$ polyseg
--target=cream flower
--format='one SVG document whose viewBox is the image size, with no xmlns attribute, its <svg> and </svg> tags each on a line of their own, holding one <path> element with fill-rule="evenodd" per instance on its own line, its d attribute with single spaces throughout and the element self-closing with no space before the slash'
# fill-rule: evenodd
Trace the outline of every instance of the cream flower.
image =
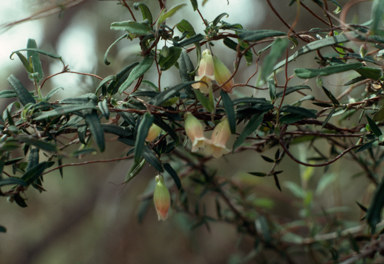
<svg viewBox="0 0 384 264">
<path fill-rule="evenodd" d="M 165 220 L 168 218 L 170 205 L 170 194 L 164 182 L 164 179 L 162 175 L 158 175 L 155 177 L 156 183 L 157 181 L 153 196 L 154 202 L 158 217 L 158 220 Z"/>
<path fill-rule="evenodd" d="M 145 140 L 147 142 L 151 142 L 156 139 L 162 130 L 162 129 L 155 124 L 152 124 L 150 128 L 149 129 L 147 136 Z"/>
<path fill-rule="evenodd" d="M 222 89 L 228 93 L 232 93 L 232 90 L 234 83 L 233 77 L 230 81 L 228 81 L 231 77 L 232 75 L 228 68 L 220 61 L 217 56 L 213 56 L 214 72 L 215 79 L 217 83 L 221 86 L 223 84 Z"/>
<path fill-rule="evenodd" d="M 214 64 L 213 59 L 211 53 L 207 48 L 202 54 L 202 57 L 199 63 L 198 75 L 196 76 L 195 77 L 195 81 L 203 81 L 196 83 L 192 84 L 193 89 L 198 89 L 203 93 L 208 93 L 212 86 L 211 80 L 215 80 L 214 69 Z"/>
<path fill-rule="evenodd" d="M 226 144 L 231 134 L 229 123 L 226 117 L 220 123 L 216 125 L 211 136 L 211 139 L 206 141 L 205 153 L 208 155 L 211 155 L 216 158 L 220 158 L 222 155 L 227 154 L 231 151 L 230 150 L 226 148 Z"/>
<path fill-rule="evenodd" d="M 185 131 L 189 139 L 191 140 L 192 144 L 192 152 L 197 152 L 200 148 L 204 148 L 205 146 L 206 139 L 204 136 L 204 132 L 203 127 L 200 121 L 191 114 L 191 113 L 187 112 L 184 116 L 185 126 Z"/>
</svg>

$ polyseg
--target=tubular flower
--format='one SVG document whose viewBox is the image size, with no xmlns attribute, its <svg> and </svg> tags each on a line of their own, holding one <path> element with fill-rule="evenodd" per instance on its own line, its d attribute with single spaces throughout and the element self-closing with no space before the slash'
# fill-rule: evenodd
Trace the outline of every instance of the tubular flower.
<svg viewBox="0 0 384 264">
<path fill-rule="evenodd" d="M 198 76 L 195 76 L 195 81 L 204 81 L 192 84 L 192 88 L 198 89 L 203 93 L 208 93 L 212 86 L 211 81 L 211 80 L 215 80 L 214 69 L 214 64 L 212 56 L 209 50 L 207 48 L 202 54 L 202 59 L 200 60 L 198 72 Z"/>
<path fill-rule="evenodd" d="M 157 183 L 153 194 L 154 202 L 158 217 L 158 220 L 166 220 L 168 217 L 170 205 L 170 194 L 166 186 L 165 187 L 164 179 L 162 175 L 156 175 L 155 179 Z"/>
<path fill-rule="evenodd" d="M 151 142 L 158 137 L 158 136 L 162 130 L 162 129 L 155 124 L 152 124 L 150 128 L 149 129 L 147 136 L 145 140 L 147 142 Z"/>
<path fill-rule="evenodd" d="M 201 122 L 190 113 L 188 111 L 184 116 L 185 125 L 185 129 L 187 136 L 188 136 L 192 143 L 192 152 L 197 152 L 199 148 L 204 148 L 206 139 L 203 134 L 204 131 Z"/>
<path fill-rule="evenodd" d="M 231 133 L 228 120 L 225 117 L 219 124 L 218 123 L 214 129 L 210 140 L 207 140 L 206 145 L 205 152 L 207 155 L 211 155 L 216 158 L 220 158 L 223 154 L 227 154 L 231 151 L 230 150 L 226 148 L 226 142 L 227 142 L 229 138 Z"/>
<path fill-rule="evenodd" d="M 214 74 L 216 82 L 221 86 L 223 84 L 222 89 L 228 93 L 232 93 L 232 89 L 234 84 L 233 78 L 229 81 L 228 81 L 231 77 L 232 75 L 228 68 L 216 57 L 218 56 L 213 56 L 214 70 Z"/>
</svg>

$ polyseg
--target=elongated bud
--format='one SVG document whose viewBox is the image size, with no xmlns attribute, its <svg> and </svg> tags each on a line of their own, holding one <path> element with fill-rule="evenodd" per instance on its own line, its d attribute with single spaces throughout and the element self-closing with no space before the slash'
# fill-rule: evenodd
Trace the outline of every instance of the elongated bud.
<svg viewBox="0 0 384 264">
<path fill-rule="evenodd" d="M 154 202 L 158 217 L 158 220 L 166 220 L 168 217 L 170 205 L 170 194 L 164 182 L 164 179 L 162 175 L 156 175 L 155 179 L 157 183 L 153 194 Z"/>
<path fill-rule="evenodd" d="M 191 141 L 192 143 L 192 152 L 197 152 L 199 148 L 204 148 L 206 139 L 204 136 L 204 130 L 202 125 L 200 121 L 190 113 L 188 111 L 184 116 L 185 126 L 185 130 L 187 135 Z"/>
<path fill-rule="evenodd" d="M 150 128 L 149 129 L 147 136 L 145 140 L 147 142 L 151 142 L 158 137 L 159 134 L 161 133 L 162 129 L 155 124 L 152 124 Z"/>
<path fill-rule="evenodd" d="M 226 144 L 231 134 L 229 123 L 226 117 L 220 123 L 216 125 L 211 136 L 211 139 L 206 142 L 206 146 L 205 151 L 206 154 L 211 155 L 216 158 L 220 158 L 222 155 L 227 154 L 231 151 L 230 150 L 226 148 Z"/>
<path fill-rule="evenodd" d="M 198 89 L 203 93 L 208 93 L 210 88 L 212 87 L 212 82 L 210 81 L 215 80 L 214 69 L 214 64 L 213 59 L 211 53 L 207 48 L 202 54 L 202 57 L 199 63 L 198 75 L 196 76 L 195 77 L 195 81 L 204 81 L 198 83 L 192 84 L 192 88 Z"/>
<path fill-rule="evenodd" d="M 234 85 L 233 77 L 230 81 L 229 79 L 230 79 L 232 75 L 228 68 L 223 64 L 217 56 L 213 56 L 214 68 L 214 73 L 216 82 L 221 86 L 223 84 L 222 89 L 228 93 L 232 93 L 233 83 Z"/>
</svg>

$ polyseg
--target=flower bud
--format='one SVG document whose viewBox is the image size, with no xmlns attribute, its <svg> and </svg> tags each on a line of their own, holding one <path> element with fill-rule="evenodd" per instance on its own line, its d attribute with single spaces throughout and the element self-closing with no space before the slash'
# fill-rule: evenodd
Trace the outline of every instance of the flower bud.
<svg viewBox="0 0 384 264">
<path fill-rule="evenodd" d="M 145 140 L 147 142 L 151 142 L 156 139 L 162 130 L 162 129 L 155 124 L 152 124 L 150 128 L 149 129 L 147 136 Z"/>
<path fill-rule="evenodd" d="M 208 93 L 212 86 L 211 80 L 215 80 L 214 71 L 214 64 L 212 56 L 209 50 L 207 49 L 202 53 L 202 57 L 199 63 L 198 74 L 199 75 L 195 76 L 195 81 L 204 81 L 192 84 L 192 88 L 198 89 L 203 93 Z"/>
<path fill-rule="evenodd" d="M 162 175 L 156 175 L 155 179 L 157 183 L 153 194 L 154 202 L 158 217 L 158 220 L 166 220 L 168 217 L 170 205 L 170 194 L 164 182 L 164 179 Z"/>
<path fill-rule="evenodd" d="M 190 113 L 188 112 L 184 115 L 185 127 L 185 131 L 192 143 L 192 152 L 197 152 L 199 148 L 204 148 L 206 139 L 204 136 L 204 132 L 203 127 L 200 121 Z"/>
<path fill-rule="evenodd" d="M 232 93 L 233 83 L 234 85 L 233 77 L 232 79 L 230 79 L 232 75 L 228 68 L 223 64 L 217 56 L 213 56 L 214 72 L 215 79 L 217 83 L 221 86 L 223 84 L 222 89 L 228 93 Z"/>
<path fill-rule="evenodd" d="M 231 151 L 230 150 L 226 148 L 226 143 L 230 137 L 231 133 L 229 125 L 227 118 L 224 118 L 220 123 L 216 125 L 211 136 L 211 139 L 206 141 L 206 145 L 205 152 L 207 155 L 211 155 L 216 158 L 220 158 L 223 154 L 227 154 Z"/>
</svg>

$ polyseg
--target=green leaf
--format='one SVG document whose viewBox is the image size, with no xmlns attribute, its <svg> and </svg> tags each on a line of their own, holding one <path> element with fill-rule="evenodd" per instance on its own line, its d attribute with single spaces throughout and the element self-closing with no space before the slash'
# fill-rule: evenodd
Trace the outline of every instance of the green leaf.
<svg viewBox="0 0 384 264">
<path fill-rule="evenodd" d="M 157 171 L 162 172 L 164 171 L 162 164 L 160 161 L 151 149 L 146 145 L 144 145 L 144 149 L 143 150 L 142 155 L 147 162 L 154 167 Z"/>
<path fill-rule="evenodd" d="M 197 48 L 200 47 L 199 46 L 199 42 L 203 40 L 205 38 L 204 35 L 203 35 L 199 33 L 199 34 L 196 35 L 178 43 L 177 44 L 178 47 L 183 47 L 191 44 L 195 44 Z M 198 49 L 197 50 L 195 51 L 199 52 Z"/>
<path fill-rule="evenodd" d="M 23 208 L 27 207 L 27 205 L 24 198 L 21 197 L 19 193 L 15 194 L 12 196 L 14 200 L 17 204 L 18 205 Z"/>
<path fill-rule="evenodd" d="M 370 34 L 372 35 L 376 35 L 378 32 L 379 26 L 383 19 L 384 7 L 384 1 L 380 0 L 374 0 L 373 4 L 372 5 L 372 9 L 371 13 L 372 17 L 372 22 L 370 26 Z"/>
<path fill-rule="evenodd" d="M 163 164 L 164 168 L 173 179 L 176 185 L 178 190 L 180 190 L 182 186 L 181 183 L 180 178 L 178 176 L 176 172 L 169 163 L 165 163 Z"/>
<path fill-rule="evenodd" d="M 111 81 L 116 81 L 116 76 L 112 75 L 109 76 L 103 79 L 97 87 L 95 93 L 97 95 L 100 88 L 107 83 Z"/>
<path fill-rule="evenodd" d="M 147 136 L 149 129 L 153 122 L 154 118 L 150 113 L 145 113 L 138 127 L 137 132 L 136 141 L 135 139 L 134 159 L 137 163 L 138 162 L 142 156 L 145 144 L 145 139 Z"/>
<path fill-rule="evenodd" d="M 17 94 L 18 97 L 21 103 L 21 104 L 25 105 L 29 103 L 35 104 L 36 102 L 32 95 L 29 92 L 23 85 L 14 75 L 10 75 L 7 79 L 8 82 Z"/>
<path fill-rule="evenodd" d="M 341 105 L 340 104 L 339 102 L 330 91 L 323 86 L 322 87 L 322 88 L 324 92 L 327 96 L 332 102 L 335 106 Z"/>
<path fill-rule="evenodd" d="M 110 111 L 109 113 L 108 103 L 107 99 L 103 99 L 105 100 L 99 102 L 98 105 L 98 106 L 104 117 L 108 120 L 109 119 Z"/>
<path fill-rule="evenodd" d="M 273 163 L 276 161 L 266 156 L 262 155 L 261 154 L 262 159 L 266 161 L 266 162 Z"/>
<path fill-rule="evenodd" d="M 274 71 L 281 67 L 285 65 L 286 61 L 288 63 L 294 60 L 298 57 L 307 53 L 326 47 L 341 43 L 348 42 L 352 39 L 356 38 L 357 36 L 358 35 L 352 32 L 351 33 L 347 33 L 329 37 L 314 41 L 306 45 L 301 48 L 288 58 L 288 62 L 285 59 L 276 64 L 272 71 Z"/>
<path fill-rule="evenodd" d="M 179 84 L 168 89 L 162 92 L 158 95 L 153 98 L 149 101 L 149 104 L 157 106 L 168 100 L 173 97 L 175 97 L 178 92 L 182 89 L 186 87 L 190 87 L 191 84 L 196 83 L 193 81 L 191 82 L 187 82 Z"/>
<path fill-rule="evenodd" d="M 270 37 L 283 36 L 287 34 L 285 33 L 280 31 L 272 30 L 253 30 L 255 31 L 242 30 L 239 36 L 240 39 L 245 41 L 254 42 Z"/>
<path fill-rule="evenodd" d="M 131 34 L 133 34 L 137 36 L 144 36 L 152 33 L 151 27 L 147 20 L 146 20 L 142 22 L 137 22 L 129 20 L 127 21 L 117 22 L 113 22 L 110 27 L 110 29 L 115 30 L 124 30 Z M 122 38 L 122 37 L 117 40 L 114 44 Z"/>
<path fill-rule="evenodd" d="M 96 111 L 95 110 L 88 114 L 85 114 L 84 117 L 85 120 L 88 125 L 92 135 L 94 137 L 97 144 L 102 153 L 105 149 L 105 140 L 103 127 L 101 125 L 99 118 Z"/>
<path fill-rule="evenodd" d="M 221 90 L 220 94 L 223 101 L 223 103 L 229 124 L 232 135 L 236 133 L 236 118 L 234 108 L 232 101 L 229 96 L 225 91 Z"/>
<path fill-rule="evenodd" d="M 133 6 L 137 11 L 140 8 L 142 14 L 143 20 L 145 20 L 147 19 L 150 25 L 153 23 L 152 15 L 148 7 L 148 6 L 143 3 L 134 3 Z"/>
<path fill-rule="evenodd" d="M 166 123 L 165 122 L 161 117 L 157 116 L 154 119 L 154 123 L 166 132 L 167 132 L 169 136 L 171 136 L 174 141 L 174 142 L 176 146 L 179 145 L 179 138 L 174 130 Z"/>
<path fill-rule="evenodd" d="M 17 93 L 15 91 L 11 90 L 2 90 L 4 91 L 0 91 L 0 98 L 12 98 L 17 97 Z"/>
<path fill-rule="evenodd" d="M 0 226 L 0 232 L 6 233 L 4 232 L 6 232 L 6 228 L 2 226 Z"/>
<path fill-rule="evenodd" d="M 191 0 L 191 3 L 193 7 L 193 8 L 195 12 L 198 8 L 198 5 L 197 0 Z"/>
<path fill-rule="evenodd" d="M 97 108 L 92 104 L 88 104 L 86 105 L 68 105 L 59 107 L 50 111 L 45 112 L 37 114 L 34 118 L 35 121 L 43 120 L 49 117 L 59 116 L 60 115 L 65 115 L 74 112 L 87 109 L 93 109 L 97 110 Z"/>
<path fill-rule="evenodd" d="M 301 107 L 296 106 L 284 105 L 285 106 L 281 107 L 281 112 L 291 113 L 296 114 L 310 118 L 315 118 L 316 120 L 317 116 L 309 109 L 308 109 Z"/>
<path fill-rule="evenodd" d="M 267 83 L 268 84 L 268 88 L 271 101 L 274 101 L 276 98 L 276 88 L 275 83 L 273 78 L 271 79 L 269 79 Z"/>
<path fill-rule="evenodd" d="M 182 82 L 186 82 L 193 81 L 194 77 L 190 74 L 194 71 L 194 66 L 188 54 L 185 50 L 182 50 L 178 61 L 179 67 L 179 74 Z M 191 90 L 197 90 L 190 87 L 192 86 L 188 86 L 184 88 L 184 89 L 189 98 L 193 98 L 192 99 L 196 97 L 194 92 Z"/>
<path fill-rule="evenodd" d="M 264 177 L 268 175 L 268 174 L 261 172 L 248 172 L 248 174 L 249 174 L 260 177 Z"/>
<path fill-rule="evenodd" d="M 370 141 L 360 146 L 355 152 L 356 153 L 361 152 L 368 149 L 373 147 L 375 143 L 376 144 L 377 144 L 377 140 L 374 140 Z"/>
<path fill-rule="evenodd" d="M 324 128 L 324 127 L 328 122 L 336 110 L 336 108 L 332 108 L 332 109 L 322 124 L 322 128 Z"/>
<path fill-rule="evenodd" d="M 197 89 L 195 89 L 193 90 L 195 94 L 197 99 L 205 109 L 212 113 L 213 111 L 212 105 L 211 104 L 208 98 L 202 93 Z"/>
<path fill-rule="evenodd" d="M 382 133 L 380 129 L 372 119 L 367 115 L 365 115 L 370 127 L 370 128 L 374 134 L 378 137 L 379 137 L 383 134 Z"/>
<path fill-rule="evenodd" d="M 13 177 L 8 177 L 10 178 L 6 178 L 0 179 L 0 186 L 11 185 L 16 185 L 27 186 L 27 183 L 23 180 L 19 178 Z"/>
<path fill-rule="evenodd" d="M 175 64 L 178 60 L 180 56 L 182 49 L 178 47 L 170 47 L 169 50 L 168 56 L 165 57 L 161 56 L 160 57 L 159 62 L 158 62 L 161 67 L 161 71 L 165 71 L 167 70 Z"/>
<path fill-rule="evenodd" d="M 289 87 L 287 88 L 286 91 L 285 95 L 287 95 L 299 90 L 307 89 L 311 90 L 311 88 L 309 86 L 305 85 L 297 85 L 299 86 L 295 86 Z M 276 93 L 276 98 L 282 97 L 284 92 L 283 91 Z"/>
<path fill-rule="evenodd" d="M 31 58 L 33 68 L 33 72 L 38 73 L 37 77 L 36 78 L 36 82 L 39 82 L 43 77 L 43 72 L 40 59 L 39 58 L 39 53 L 35 51 L 29 50 L 27 52 L 27 57 L 28 59 Z M 27 49 L 37 49 L 37 45 L 35 40 L 33 39 L 28 39 L 27 45 Z"/>
<path fill-rule="evenodd" d="M 120 72 L 116 75 L 116 80 L 112 81 L 108 86 L 107 90 L 110 95 L 113 95 L 118 92 L 119 87 L 123 84 L 130 74 L 133 69 L 140 63 L 138 62 L 136 62 L 126 67 Z"/>
<path fill-rule="evenodd" d="M 30 150 L 30 153 L 28 159 L 28 164 L 26 168 L 25 167 L 25 171 L 29 171 L 32 167 L 36 166 L 39 162 L 39 155 L 40 149 L 38 148 L 34 148 Z"/>
<path fill-rule="evenodd" d="M 29 51 L 36 52 L 40 54 L 42 54 L 48 56 L 52 58 L 59 59 L 61 60 L 62 58 L 61 56 L 50 53 L 43 50 L 38 49 L 34 48 L 28 48 L 24 49 L 20 49 L 16 51 L 13 51 L 10 56 L 11 60 L 14 53 L 15 54 L 16 52 L 23 51 Z"/>
<path fill-rule="evenodd" d="M 176 25 L 178 30 L 182 33 L 186 32 L 187 34 L 187 36 L 185 37 L 189 38 L 196 35 L 195 31 L 193 27 L 187 20 L 184 19 Z"/>
<path fill-rule="evenodd" d="M 234 153 L 235 149 L 241 146 L 246 138 L 256 130 L 261 123 L 262 123 L 265 112 L 261 112 L 261 113 L 253 115 L 250 119 L 246 126 L 234 143 L 233 146 L 233 151 Z"/>
<path fill-rule="evenodd" d="M 101 126 L 106 133 L 111 133 L 117 135 L 121 137 L 126 137 L 128 138 L 132 136 L 133 134 L 133 132 L 131 130 L 127 129 L 124 128 L 116 125 L 110 124 L 101 124 Z"/>
<path fill-rule="evenodd" d="M 143 158 L 141 158 L 137 163 L 135 160 L 129 171 L 125 179 L 124 183 L 128 183 L 131 180 L 141 171 L 145 164 L 146 160 Z"/>
<path fill-rule="evenodd" d="M 235 51 L 237 51 L 237 49 L 238 43 L 229 38 L 224 38 L 223 42 L 226 46 Z M 248 65 L 252 63 L 253 59 L 253 55 L 251 51 L 249 50 L 248 49 L 245 55 Z M 243 42 L 241 42 L 240 45 L 240 51 L 244 51 L 245 49 L 245 47 L 249 46 L 247 43 Z"/>
<path fill-rule="evenodd" d="M 219 15 L 213 20 L 212 25 L 215 26 L 217 25 L 224 16 L 228 17 L 229 15 L 226 13 L 222 13 Z"/>
<path fill-rule="evenodd" d="M 377 68 L 361 67 L 361 68 L 354 70 L 357 72 L 365 78 L 369 78 L 375 80 L 379 80 L 382 76 L 383 75 L 382 70 Z"/>
<path fill-rule="evenodd" d="M 306 79 L 315 77 L 320 76 L 324 76 L 328 75 L 347 71 L 351 70 L 355 70 L 362 67 L 364 65 L 361 63 L 351 63 L 349 64 L 344 64 L 332 66 L 324 67 L 326 68 L 317 69 L 299 68 L 294 70 L 295 75 L 300 78 Z"/>
<path fill-rule="evenodd" d="M 45 141 L 37 139 L 31 136 L 18 136 L 17 139 L 27 144 L 33 145 L 40 149 L 50 152 L 56 152 L 57 150 L 56 146 L 49 143 Z"/>
<path fill-rule="evenodd" d="M 265 57 L 262 68 L 261 75 L 262 80 L 266 80 L 267 78 L 271 73 L 274 66 L 278 60 L 286 50 L 289 42 L 288 39 L 284 39 L 276 38 L 271 47 L 270 53 Z"/>
<path fill-rule="evenodd" d="M 375 192 L 370 205 L 367 212 L 366 217 L 367 222 L 370 226 L 372 231 L 372 235 L 375 232 L 376 226 L 381 220 L 381 214 L 384 204 L 384 179 L 382 179 L 380 183 L 376 188 Z"/>
<path fill-rule="evenodd" d="M 383 106 L 374 114 L 373 118 L 373 121 L 378 122 L 376 121 L 380 121 L 384 119 L 384 106 Z"/>
<path fill-rule="evenodd" d="M 23 64 L 24 68 L 26 69 L 27 73 L 33 73 L 33 69 L 26 57 L 19 52 L 15 52 L 16 54 L 19 58 Z"/>
<path fill-rule="evenodd" d="M 46 169 L 52 166 L 55 162 L 42 162 L 33 167 L 24 174 L 21 179 L 28 185 L 32 184 L 35 180 L 39 178 L 44 171 Z"/>
<path fill-rule="evenodd" d="M 110 65 L 110 63 L 107 59 L 107 56 L 110 51 L 111 48 L 118 42 L 123 39 L 128 37 L 128 34 L 126 34 L 120 37 L 111 44 L 106 51 L 104 55 L 104 62 L 106 65 Z"/>
<path fill-rule="evenodd" d="M 164 8 L 160 15 L 157 22 L 158 27 L 167 19 L 172 16 L 180 9 L 186 5 L 187 4 L 180 4 L 173 7 L 168 11 L 166 12 Z"/>
<path fill-rule="evenodd" d="M 52 97 L 58 92 L 61 90 L 65 90 L 64 89 L 63 87 L 57 87 L 53 89 L 46 95 L 46 98 L 45 96 L 44 101 L 48 102 L 51 98 Z"/>
<path fill-rule="evenodd" d="M 90 102 L 92 103 L 90 104 L 96 104 L 99 100 L 97 96 L 93 93 L 88 93 L 77 97 L 71 98 L 67 98 L 60 101 L 61 104 L 78 104 L 76 105 L 82 104 L 86 104 Z"/>
<path fill-rule="evenodd" d="M 154 60 L 153 58 L 148 55 L 133 69 L 124 83 L 123 82 L 119 88 L 119 92 L 120 94 L 126 90 L 134 81 L 140 77 L 147 71 L 148 71 L 152 64 Z"/>
</svg>

